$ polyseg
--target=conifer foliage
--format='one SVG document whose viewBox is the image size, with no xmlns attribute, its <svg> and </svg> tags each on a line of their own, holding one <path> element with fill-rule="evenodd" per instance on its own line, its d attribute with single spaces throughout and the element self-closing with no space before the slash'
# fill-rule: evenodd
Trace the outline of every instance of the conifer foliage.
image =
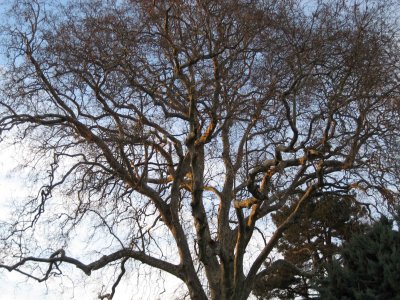
<svg viewBox="0 0 400 300">
<path fill-rule="evenodd" d="M 400 232 L 393 229 L 393 222 L 384 217 L 380 221 L 373 225 L 366 234 L 356 235 L 346 244 L 343 250 L 341 259 L 334 262 L 329 270 L 327 279 L 323 283 L 320 289 L 322 299 L 400 299 Z"/>
<path fill-rule="evenodd" d="M 269 299 L 276 297 L 283 299 L 292 299 L 296 297 L 309 298 L 316 295 L 316 291 L 314 287 L 315 282 L 326 275 L 326 267 L 340 251 L 343 243 L 349 240 L 353 234 L 362 233 L 366 227 L 365 223 L 366 209 L 352 197 L 340 197 L 326 196 L 314 199 L 302 209 L 292 226 L 287 229 L 278 243 L 277 250 L 283 257 L 284 261 L 273 271 L 257 283 L 255 293 L 260 299 Z M 278 213 L 273 216 L 274 223 L 278 226 L 284 221 L 293 209 L 289 203 Z"/>
</svg>

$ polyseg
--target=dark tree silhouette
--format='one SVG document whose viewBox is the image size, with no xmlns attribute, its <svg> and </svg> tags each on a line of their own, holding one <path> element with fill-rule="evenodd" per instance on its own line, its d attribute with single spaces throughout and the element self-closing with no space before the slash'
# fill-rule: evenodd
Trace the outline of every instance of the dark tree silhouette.
<svg viewBox="0 0 400 300">
<path fill-rule="evenodd" d="M 2 27 L 2 45 L 9 60 L 1 79 L 0 118 L 0 136 L 29 147 L 32 154 L 27 165 L 41 186 L 37 194 L 18 205 L 10 220 L 1 225 L 1 268 L 18 272 L 40 281 L 62 274 L 72 265 L 89 275 L 97 270 L 110 268 L 116 272 L 107 297 L 112 297 L 123 276 L 138 262 L 170 274 L 182 281 L 192 299 L 247 299 L 256 282 L 271 271 L 263 262 L 271 258 L 284 232 L 293 225 L 303 205 L 326 196 L 339 197 L 355 192 L 359 201 L 367 203 L 370 209 L 389 209 L 398 202 L 398 152 L 400 118 L 397 108 L 399 97 L 399 53 L 398 32 L 390 17 L 391 3 L 331 1 L 264 0 L 73 1 L 54 5 L 54 1 L 16 0 L 9 12 L 10 22 Z M 289 200 L 292 210 L 276 227 L 271 220 L 271 214 L 284 210 Z M 86 248 L 77 254 L 73 248 L 75 240 L 84 241 Z"/>
<path fill-rule="evenodd" d="M 282 299 L 293 299 L 300 296 L 304 299 L 316 298 L 316 282 L 325 277 L 327 268 L 335 256 L 339 254 L 343 243 L 349 240 L 353 234 L 362 233 L 367 227 L 365 218 L 367 214 L 365 207 L 349 195 L 340 197 L 330 196 L 324 196 L 310 200 L 301 210 L 296 217 L 295 225 L 288 228 L 283 234 L 277 245 L 277 251 L 283 256 L 283 260 L 278 260 L 269 265 L 271 272 L 256 283 L 255 294 L 261 299 L 271 299 L 275 297 Z M 286 219 L 293 209 L 289 202 L 278 212 L 273 215 L 273 220 L 277 227 Z"/>
<path fill-rule="evenodd" d="M 400 299 L 400 288 L 398 283 L 400 279 L 400 257 L 398 254 L 400 250 L 400 233 L 393 229 L 393 221 L 389 221 L 385 216 L 380 221 L 373 225 L 371 229 L 364 235 L 355 235 L 344 247 L 341 260 L 336 261 L 332 264 L 327 277 L 320 288 L 322 299 Z"/>
</svg>

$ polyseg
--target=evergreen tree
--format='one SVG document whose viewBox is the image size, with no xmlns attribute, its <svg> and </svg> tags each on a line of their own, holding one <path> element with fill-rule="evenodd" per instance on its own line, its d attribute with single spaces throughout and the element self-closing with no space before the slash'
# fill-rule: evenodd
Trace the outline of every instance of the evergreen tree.
<svg viewBox="0 0 400 300">
<path fill-rule="evenodd" d="M 341 259 L 334 261 L 328 272 L 328 276 L 320 288 L 321 299 L 400 299 L 400 232 L 393 229 L 393 222 L 383 217 L 380 221 L 373 225 L 366 234 L 354 236 L 343 248 Z"/>
<path fill-rule="evenodd" d="M 283 234 L 283 238 L 278 244 L 277 250 L 283 255 L 283 260 L 266 276 L 257 284 L 255 294 L 261 299 L 269 299 L 276 297 L 283 299 L 293 299 L 299 296 L 306 299 L 316 296 L 316 291 L 312 287 L 314 282 L 326 274 L 325 266 L 340 252 L 342 243 L 349 240 L 353 233 L 360 233 L 366 228 L 361 219 L 366 213 L 365 208 L 356 202 L 353 196 L 325 196 L 314 199 L 304 207 L 291 227 Z M 293 206 L 289 202 L 281 212 L 274 214 L 273 219 L 276 226 L 280 225 L 293 210 Z"/>
</svg>

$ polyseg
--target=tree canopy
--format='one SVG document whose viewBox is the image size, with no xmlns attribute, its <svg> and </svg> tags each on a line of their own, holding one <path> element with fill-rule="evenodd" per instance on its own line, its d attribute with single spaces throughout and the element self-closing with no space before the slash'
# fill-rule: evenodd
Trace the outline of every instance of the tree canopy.
<svg viewBox="0 0 400 300">
<path fill-rule="evenodd" d="M 334 262 L 330 267 L 327 279 L 323 282 L 320 288 L 322 299 L 400 299 L 400 288 L 398 283 L 400 279 L 400 257 L 398 254 L 400 250 L 400 232 L 393 229 L 393 220 L 389 220 L 384 216 L 380 221 L 373 225 L 366 234 L 355 235 L 345 246 L 341 254 L 341 259 Z M 396 219 L 399 220 L 399 214 Z"/>
<path fill-rule="evenodd" d="M 271 271 L 263 278 L 257 282 L 254 292 L 260 299 L 294 299 L 299 296 L 305 299 L 315 298 L 317 293 L 316 286 L 319 280 L 325 277 L 328 269 L 334 259 L 341 251 L 343 243 L 350 240 L 353 235 L 363 233 L 367 227 L 365 223 L 366 209 L 351 196 L 336 197 L 332 196 L 323 196 L 311 200 L 303 207 L 296 217 L 294 226 L 289 227 L 283 234 L 276 247 L 278 253 L 282 254 L 284 261 L 277 260 L 267 265 Z M 287 218 L 293 208 L 288 203 L 272 216 L 274 223 L 278 226 Z"/>
<path fill-rule="evenodd" d="M 1 46 L 8 59 L 0 82 L 0 132 L 2 140 L 23 144 L 31 152 L 24 165 L 39 186 L 37 193 L 19 203 L 9 220 L 1 223 L 0 268 L 21 273 L 40 282 L 67 273 L 71 264 L 88 276 L 98 270 L 109 270 L 113 277 L 101 299 L 112 298 L 121 280 L 139 263 L 172 275 L 183 283 L 191 299 L 247 299 L 255 286 L 274 266 L 264 262 L 274 259 L 282 235 L 295 225 L 308 202 L 350 197 L 371 211 L 391 211 L 399 201 L 399 144 L 400 140 L 399 89 L 399 33 L 391 13 L 395 8 L 390 2 L 370 1 L 230 0 L 167 0 L 75 1 L 15 0 L 8 13 L 12 18 L 2 25 Z M 87 246 L 78 253 L 74 249 L 77 239 Z M 272 215 L 283 217 L 274 225 Z"/>
</svg>

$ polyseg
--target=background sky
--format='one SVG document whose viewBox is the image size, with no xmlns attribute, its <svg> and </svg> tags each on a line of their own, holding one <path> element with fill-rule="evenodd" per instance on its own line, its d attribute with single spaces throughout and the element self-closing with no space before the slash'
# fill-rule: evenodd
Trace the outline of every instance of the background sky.
<svg viewBox="0 0 400 300">
<path fill-rule="evenodd" d="M 9 272 L 5 270 L 0 270 L 0 299 L 14 300 L 29 300 L 44 299 L 49 300 L 84 299 L 97 299 L 97 293 L 93 284 L 88 283 L 86 287 L 82 285 L 85 281 L 81 281 L 81 286 L 73 288 L 72 282 L 68 278 L 47 284 L 29 280 L 22 275 L 15 272 Z M 17 164 L 20 153 L 13 147 L 6 147 L 4 143 L 0 143 L 0 222 L 6 219 L 10 214 L 9 209 L 10 205 L 19 198 L 24 197 L 27 193 L 24 183 L 13 170 Z M 7 8 L 11 1 L 7 0 L 0 0 L 0 25 L 4 21 Z M 5 62 L 4 52 L 0 45 L 0 70 L 4 68 Z M 136 293 L 136 297 L 126 297 L 117 294 L 115 299 L 141 299 Z M 128 293 L 125 289 L 125 295 L 131 295 L 134 293 Z M 0 41 L 2 32 L 0 28 Z"/>
<path fill-rule="evenodd" d="M 22 275 L 15 272 L 9 272 L 5 270 L 0 270 L 0 299 L 14 300 L 25 300 L 44 299 L 49 300 L 84 299 L 97 299 L 100 286 L 96 279 L 102 274 L 95 271 L 92 277 L 88 277 L 80 271 L 74 268 L 69 268 L 64 278 L 57 278 L 46 283 L 39 283 Z M 158 279 L 157 275 L 149 276 L 144 275 L 150 270 L 139 269 L 133 272 L 132 276 L 125 278 L 118 287 L 115 299 L 127 300 L 152 299 L 175 299 L 174 294 L 179 292 L 177 290 L 179 283 L 175 279 L 167 277 L 163 280 Z M 6 148 L 0 145 L 0 221 L 6 219 L 9 215 L 9 209 L 13 202 L 28 194 L 26 189 L 22 181 L 13 170 L 18 159 L 19 153 L 12 147 Z M 166 291 L 160 295 L 158 288 L 164 284 Z"/>
<path fill-rule="evenodd" d="M 0 299 L 15 300 L 34 300 L 38 299 L 53 300 L 82 299 L 98 299 L 98 294 L 101 288 L 98 278 L 102 278 L 101 271 L 93 272 L 92 276 L 88 277 L 78 269 L 71 267 L 65 272 L 66 276 L 59 278 L 52 279 L 47 282 L 39 283 L 16 272 L 9 272 L 5 270 L 0 270 Z M 140 300 L 175 299 L 182 294 L 182 290 L 181 282 L 173 277 L 164 274 L 164 278 L 160 278 L 158 272 L 151 272 L 150 268 L 138 267 L 131 270 L 130 274 L 123 279 L 118 287 L 114 299 L 119 300 Z M 7 219 L 10 215 L 10 209 L 15 202 L 26 197 L 31 193 L 36 193 L 35 188 L 31 191 L 27 188 L 25 180 L 15 170 L 17 165 L 27 153 L 23 145 L 11 146 L 4 142 L 0 144 L 0 222 Z M 84 248 L 84 245 L 75 245 L 80 248 Z"/>
</svg>

